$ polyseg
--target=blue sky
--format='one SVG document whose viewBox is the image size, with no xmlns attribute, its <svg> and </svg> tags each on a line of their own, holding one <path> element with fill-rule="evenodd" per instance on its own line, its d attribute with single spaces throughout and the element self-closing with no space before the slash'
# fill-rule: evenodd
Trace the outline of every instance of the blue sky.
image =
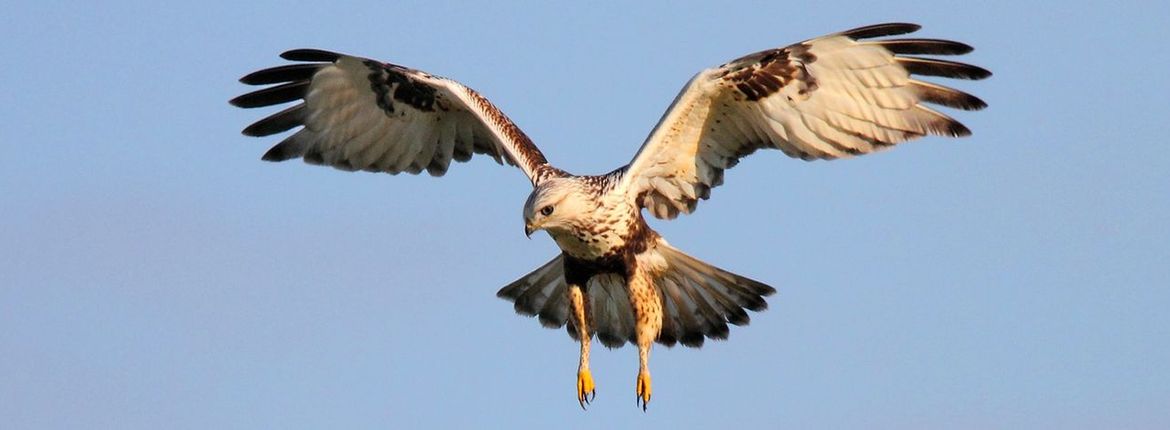
<svg viewBox="0 0 1170 430">
<path fill-rule="evenodd" d="M 1170 264 L 1170 151 L 1163 150 L 1169 126 L 1165 3 L 886 2 L 776 2 L 731 5 L 653 2 L 610 7 L 503 3 L 476 6 L 375 2 L 345 8 L 326 4 L 159 5 L 154 2 L 19 2 L 2 13 L 0 196 L 0 427 L 7 429 L 104 428 L 176 428 L 645 427 L 1087 428 L 1170 428 Z M 770 309 L 703 350 L 656 348 L 651 361 L 655 397 L 645 415 L 634 404 L 635 349 L 596 350 L 592 361 L 599 396 L 589 412 L 579 410 L 573 394 L 577 348 L 568 337 L 515 314 L 494 291 L 555 255 L 547 237 L 523 238 L 519 213 L 529 189 L 520 172 L 482 160 L 456 166 L 443 178 L 348 173 L 291 162 L 271 165 L 258 159 L 276 140 L 241 137 L 239 130 L 265 113 L 232 108 L 225 101 L 249 89 L 235 79 L 255 69 L 280 64 L 279 51 L 313 46 L 383 59 L 459 79 L 492 99 L 536 141 L 553 162 L 575 173 L 603 173 L 627 161 L 678 90 L 694 72 L 746 53 L 885 20 L 923 23 L 922 36 L 966 41 L 978 49 L 962 59 L 995 71 L 990 81 L 953 83 L 990 103 L 985 112 L 951 112 L 976 133 L 963 141 L 931 138 L 876 155 L 843 161 L 803 163 L 770 151 L 745 160 L 694 216 L 651 224 L 676 246 L 704 260 L 776 286 Z"/>
</svg>

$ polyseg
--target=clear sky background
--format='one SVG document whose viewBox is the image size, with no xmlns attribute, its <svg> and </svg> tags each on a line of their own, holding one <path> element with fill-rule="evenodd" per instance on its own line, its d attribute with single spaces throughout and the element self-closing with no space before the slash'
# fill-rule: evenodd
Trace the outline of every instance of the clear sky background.
<svg viewBox="0 0 1170 430">
<path fill-rule="evenodd" d="M 0 428 L 235 429 L 280 428 L 540 427 L 969 428 L 1170 428 L 1170 177 L 1167 22 L 1166 2 L 1101 2 L 778 1 L 729 6 L 716 2 L 596 6 L 496 3 L 476 5 L 382 2 L 343 7 L 323 2 L 237 4 L 26 1 L 8 5 L 0 16 L 0 145 Z M 771 151 L 748 158 L 695 214 L 672 222 L 651 221 L 674 245 L 700 258 L 777 287 L 770 309 L 700 350 L 655 348 L 651 363 L 655 392 L 647 414 L 635 407 L 636 349 L 594 350 L 597 402 L 583 413 L 574 398 L 577 346 L 562 331 L 546 330 L 493 295 L 497 289 L 548 260 L 557 251 L 548 237 L 523 238 L 520 211 L 529 189 L 521 173 L 480 158 L 454 167 L 446 177 L 349 173 L 297 163 L 270 164 L 258 159 L 278 138 L 246 138 L 238 130 L 272 110 L 236 110 L 226 100 L 250 89 L 235 80 L 251 70 L 281 64 L 276 54 L 289 48 L 318 47 L 383 59 L 455 78 L 484 93 L 528 132 L 553 162 L 575 173 L 603 173 L 627 162 L 680 87 L 697 71 L 744 54 L 862 25 L 890 21 L 923 23 L 920 36 L 963 40 L 978 49 L 962 59 L 995 71 L 989 81 L 949 83 L 983 97 L 991 106 L 982 112 L 950 112 L 975 131 L 965 140 L 926 138 L 880 154 L 845 161 L 804 163 Z"/>
</svg>

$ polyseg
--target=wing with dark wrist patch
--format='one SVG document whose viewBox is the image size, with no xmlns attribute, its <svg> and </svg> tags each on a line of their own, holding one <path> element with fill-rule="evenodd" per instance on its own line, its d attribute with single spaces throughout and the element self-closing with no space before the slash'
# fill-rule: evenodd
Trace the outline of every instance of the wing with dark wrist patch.
<svg viewBox="0 0 1170 430">
<path fill-rule="evenodd" d="M 785 47 L 758 52 L 699 73 L 685 86 L 623 173 L 624 191 L 656 217 L 669 219 L 694 210 L 699 200 L 708 198 L 710 189 L 722 184 L 724 170 L 733 167 L 740 159 L 760 149 L 778 149 L 789 156 L 806 160 L 831 159 L 866 154 L 926 135 L 963 136 L 970 134 L 967 126 L 925 105 L 932 104 L 965 110 L 977 110 L 987 106 L 979 97 L 911 77 L 917 75 L 979 80 L 991 75 L 987 70 L 967 64 L 907 55 L 959 55 L 972 51 L 970 46 L 952 41 L 932 39 L 868 39 L 912 33 L 920 28 L 914 24 L 893 23 L 864 27 L 817 38 Z"/>
<path fill-rule="evenodd" d="M 425 170 L 433 176 L 443 176 L 452 161 L 467 161 L 475 154 L 486 154 L 496 160 L 519 166 L 534 184 L 546 177 L 561 173 L 548 165 L 544 156 L 528 137 L 496 107 L 478 93 L 455 81 L 397 65 L 320 50 L 302 49 L 281 53 L 283 59 L 304 62 L 265 69 L 244 76 L 240 81 L 252 85 L 274 85 L 232 99 L 231 104 L 245 109 L 303 101 L 245 127 L 243 134 L 251 136 L 267 136 L 302 127 L 265 153 L 263 160 L 274 161 L 302 158 L 309 163 L 327 165 L 346 170 L 417 174 Z"/>
</svg>

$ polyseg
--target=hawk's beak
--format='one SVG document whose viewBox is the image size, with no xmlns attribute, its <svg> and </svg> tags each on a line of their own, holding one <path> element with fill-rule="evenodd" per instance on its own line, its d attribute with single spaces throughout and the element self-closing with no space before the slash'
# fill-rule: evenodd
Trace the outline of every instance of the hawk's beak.
<svg viewBox="0 0 1170 430">
<path fill-rule="evenodd" d="M 524 229 L 526 237 L 531 238 L 531 234 L 537 229 L 533 227 L 531 223 L 526 221 Z"/>
</svg>

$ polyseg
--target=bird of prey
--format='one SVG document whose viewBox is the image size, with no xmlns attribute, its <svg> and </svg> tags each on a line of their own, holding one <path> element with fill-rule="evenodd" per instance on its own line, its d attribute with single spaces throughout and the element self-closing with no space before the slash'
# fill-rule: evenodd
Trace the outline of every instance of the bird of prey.
<svg viewBox="0 0 1170 430">
<path fill-rule="evenodd" d="M 498 291 L 498 296 L 514 301 L 516 312 L 535 316 L 547 328 L 567 327 L 568 334 L 581 343 L 575 394 L 582 408 L 597 395 L 588 362 L 592 337 L 611 349 L 630 341 L 638 347 L 639 367 L 635 387 L 637 403 L 644 411 L 652 393 L 648 360 L 652 344 L 701 346 L 705 338 L 726 339 L 731 325 L 747 325 L 750 311 L 763 311 L 773 287 L 710 265 L 678 250 L 648 226 L 642 211 L 662 220 L 689 213 L 723 181 L 724 171 L 759 149 L 774 149 L 803 160 L 834 159 L 866 154 L 926 135 L 967 136 L 970 129 L 926 104 L 974 111 L 987 106 L 979 97 L 915 78 L 913 74 L 974 80 L 991 76 L 984 68 L 920 55 L 957 55 L 972 51 L 969 45 L 948 40 L 890 37 L 918 31 L 916 24 L 888 23 L 853 29 L 747 55 L 698 73 L 685 85 L 629 163 L 603 175 L 574 175 L 552 166 L 530 139 L 490 101 L 457 81 L 398 65 L 323 50 L 301 49 L 284 52 L 281 57 L 296 63 L 256 71 L 239 80 L 250 85 L 277 84 L 231 99 L 233 106 L 252 108 L 302 101 L 245 127 L 245 136 L 268 136 L 301 127 L 262 155 L 266 161 L 297 159 L 350 171 L 443 175 L 452 163 L 483 154 L 521 169 L 534 187 L 523 206 L 524 233 L 545 230 L 562 250 L 555 258 Z"/>
</svg>

